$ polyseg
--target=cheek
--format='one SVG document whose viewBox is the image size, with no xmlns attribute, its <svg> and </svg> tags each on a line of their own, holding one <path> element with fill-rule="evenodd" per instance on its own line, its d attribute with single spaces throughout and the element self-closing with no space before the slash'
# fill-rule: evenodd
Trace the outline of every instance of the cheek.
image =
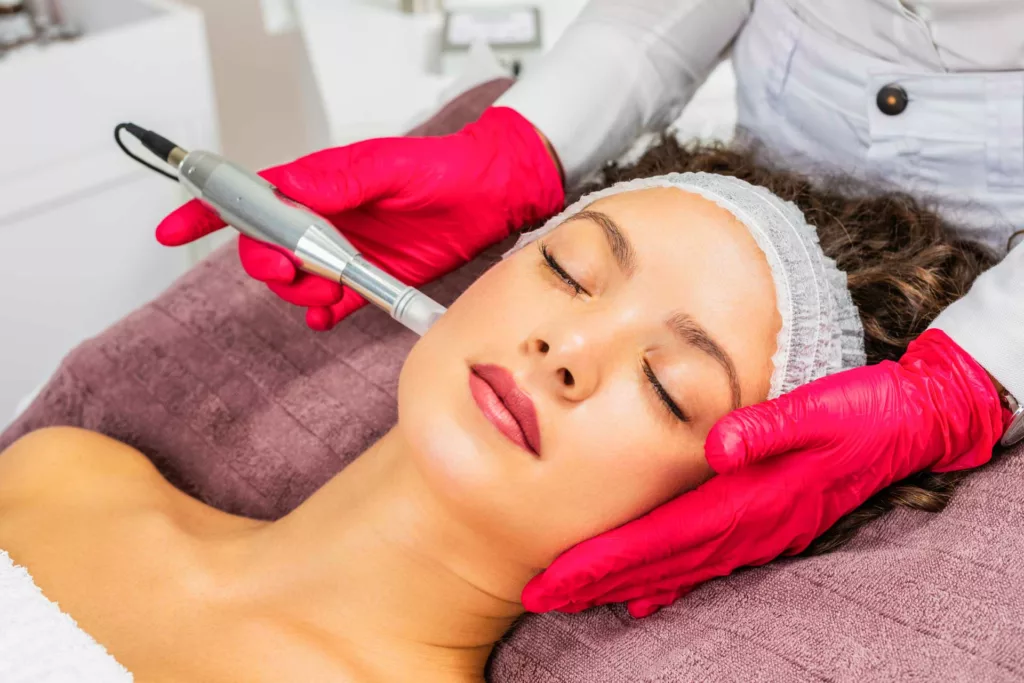
<svg viewBox="0 0 1024 683">
<path fill-rule="evenodd" d="M 682 429 L 669 429 L 640 401 L 645 400 L 638 388 L 623 387 L 621 391 L 606 390 L 560 420 L 558 438 L 532 507 L 545 511 L 544 528 L 549 562 L 568 547 L 632 520 L 682 492 L 694 488 L 712 475 L 703 454 L 702 440 Z"/>
<path fill-rule="evenodd" d="M 503 436 L 487 434 L 490 425 L 483 423 L 468 388 L 468 364 L 462 359 L 450 360 L 447 352 L 452 348 L 447 344 L 437 345 L 446 353 L 436 352 L 430 340 L 424 339 L 409 356 L 399 381 L 399 418 L 397 427 L 409 457 L 436 500 L 463 523 L 490 537 L 502 537 L 508 542 L 514 541 L 510 530 L 515 521 L 513 492 L 521 489 L 527 468 L 533 464 L 533 457 L 511 445 L 505 448 L 494 446 Z M 509 497 L 509 504 L 502 502 Z"/>
<path fill-rule="evenodd" d="M 505 350 L 528 330 L 530 320 L 534 317 L 543 293 L 543 283 L 531 266 L 526 254 L 520 253 L 495 265 L 479 278 L 455 301 L 435 327 L 427 336 L 444 337 L 447 344 L 454 344 L 470 353 L 497 347 Z"/>
</svg>

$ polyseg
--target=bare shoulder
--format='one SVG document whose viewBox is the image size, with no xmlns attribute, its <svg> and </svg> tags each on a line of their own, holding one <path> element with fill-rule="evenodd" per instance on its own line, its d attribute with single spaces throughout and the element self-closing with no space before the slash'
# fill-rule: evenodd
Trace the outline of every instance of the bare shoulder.
<svg viewBox="0 0 1024 683">
<path fill-rule="evenodd" d="M 72 427 L 51 427 L 35 431 L 19 439 L 0 455 L 0 505 L 27 498 L 36 500 L 54 495 L 66 496 L 116 485 L 120 486 L 119 497 L 122 501 L 132 498 L 133 486 L 124 487 L 124 483 L 152 484 L 166 483 L 149 460 L 134 448 L 98 433 Z"/>
</svg>

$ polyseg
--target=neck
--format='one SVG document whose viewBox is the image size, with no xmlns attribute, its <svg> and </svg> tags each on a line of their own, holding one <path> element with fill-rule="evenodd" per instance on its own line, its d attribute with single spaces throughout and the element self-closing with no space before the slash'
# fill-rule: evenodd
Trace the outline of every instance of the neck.
<svg viewBox="0 0 1024 683">
<path fill-rule="evenodd" d="M 261 576 L 267 577 L 260 593 L 276 596 L 290 618 L 334 642 L 345 643 L 345 659 L 372 680 L 407 680 L 413 670 L 417 681 L 482 680 L 484 666 L 493 646 L 523 612 L 518 596 L 533 571 L 504 554 L 498 544 L 460 522 L 431 492 L 408 455 L 399 431 L 394 430 L 289 515 L 268 527 L 262 537 Z"/>
</svg>

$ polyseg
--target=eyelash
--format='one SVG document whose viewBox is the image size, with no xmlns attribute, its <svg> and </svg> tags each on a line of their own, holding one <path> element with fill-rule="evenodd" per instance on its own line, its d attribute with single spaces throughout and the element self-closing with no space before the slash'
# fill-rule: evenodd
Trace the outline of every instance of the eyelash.
<svg viewBox="0 0 1024 683">
<path fill-rule="evenodd" d="M 545 244 L 540 243 L 539 248 L 547 266 L 557 277 L 574 290 L 574 295 L 585 294 L 589 295 L 589 292 L 578 283 L 558 262 L 550 253 Z"/>
<path fill-rule="evenodd" d="M 646 359 L 642 359 L 641 362 L 642 369 L 648 380 L 653 390 L 662 403 L 673 416 L 685 424 L 691 421 L 688 415 L 682 411 L 661 384 Z"/>
<path fill-rule="evenodd" d="M 689 416 L 681 410 L 661 384 L 646 359 L 641 359 L 642 369 L 649 382 L 650 386 L 660 401 L 671 414 L 675 418 L 685 423 L 691 422 Z M 589 294 L 559 263 L 550 253 L 545 244 L 540 243 L 539 248 L 548 269 L 567 285 L 573 289 L 575 295 L 582 294 Z"/>
</svg>

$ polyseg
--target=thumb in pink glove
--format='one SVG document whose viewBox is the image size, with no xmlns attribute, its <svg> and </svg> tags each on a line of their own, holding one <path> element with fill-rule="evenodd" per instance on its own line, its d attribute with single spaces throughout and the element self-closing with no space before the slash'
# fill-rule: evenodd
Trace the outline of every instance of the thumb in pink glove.
<svg viewBox="0 0 1024 683">
<path fill-rule="evenodd" d="M 777 399 L 736 411 L 716 423 L 705 444 L 706 459 L 719 476 L 636 520 L 571 548 L 528 584 L 521 598 L 529 611 L 579 611 L 595 605 L 626 601 L 633 617 L 645 616 L 681 597 L 706 580 L 727 575 L 739 567 L 762 565 L 780 556 L 799 553 L 837 521 L 886 486 L 924 469 L 947 471 L 975 467 L 987 462 L 1002 432 L 1005 415 L 993 384 L 984 369 L 940 330 L 928 330 L 911 345 L 898 363 L 888 361 L 822 378 Z"/>
<path fill-rule="evenodd" d="M 370 260 L 409 285 L 419 286 L 456 268 L 519 228 L 538 221 L 562 208 L 564 196 L 559 170 L 539 133 L 520 114 L 508 108 L 490 108 L 480 119 L 453 135 L 434 138 L 394 138 L 370 140 L 311 154 L 294 162 L 262 171 L 261 175 L 289 197 L 329 219 Z M 299 271 L 290 254 L 243 236 L 239 240 L 239 256 L 248 275 L 267 283 L 276 294 L 290 303 L 308 307 L 307 322 L 314 329 L 327 330 L 366 301 L 337 283 Z M 188 243 L 225 226 L 222 220 L 195 200 L 168 215 L 157 228 L 157 240 L 170 246 Z"/>
</svg>

